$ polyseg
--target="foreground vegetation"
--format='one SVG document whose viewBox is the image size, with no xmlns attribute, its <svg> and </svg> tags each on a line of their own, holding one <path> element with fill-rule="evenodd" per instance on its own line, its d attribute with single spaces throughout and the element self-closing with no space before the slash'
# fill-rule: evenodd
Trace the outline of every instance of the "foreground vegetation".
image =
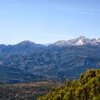
<svg viewBox="0 0 100 100">
<path fill-rule="evenodd" d="M 66 82 L 64 86 L 60 85 L 62 84 L 55 83 L 57 84 L 50 82 L 52 81 L 46 82 L 48 81 L 41 82 L 27 83 L 23 84 L 25 83 L 15 84 L 4 84 L 0 83 L 0 100 L 38 100 L 36 99 L 41 100 L 100 100 L 100 69 L 96 70 L 91 69 L 93 70 L 88 70 L 83 74 L 81 75 L 79 80 L 67 81 Z M 51 90 L 52 88 L 52 92 Z M 57 86 L 59 87 L 56 87 Z"/>
<path fill-rule="evenodd" d="M 41 100 L 100 100 L 100 70 L 89 70 L 87 71 L 83 74 L 81 75 L 79 80 L 67 81 L 65 85 L 66 86 L 59 87 L 61 88 L 54 89 L 49 93 L 46 95 L 38 99 Z"/>
</svg>

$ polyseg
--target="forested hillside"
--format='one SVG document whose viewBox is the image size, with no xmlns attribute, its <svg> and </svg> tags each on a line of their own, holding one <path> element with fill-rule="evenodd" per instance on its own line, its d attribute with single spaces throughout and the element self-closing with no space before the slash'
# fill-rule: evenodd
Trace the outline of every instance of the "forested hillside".
<svg viewBox="0 0 100 100">
<path fill-rule="evenodd" d="M 59 87 L 61 88 L 53 89 L 52 92 L 48 93 L 47 95 L 40 98 L 38 99 L 41 100 L 100 100 L 100 69 L 96 70 L 95 70 L 91 69 L 93 70 L 88 70 L 83 74 L 81 75 L 79 80 L 67 81 L 66 80 L 65 86 Z"/>
<path fill-rule="evenodd" d="M 36 44 L 32 42 L 28 41 L 24 41 L 15 45 L 0 45 L 0 82 L 7 83 L 12 83 L 29 82 L 33 82 L 46 80 L 50 79 L 51 80 L 59 80 L 63 82 L 65 82 L 66 79 L 78 79 L 81 73 L 85 72 L 88 69 L 95 69 L 100 68 L 100 43 L 98 39 L 88 39 L 84 37 L 78 37 L 80 38 L 70 40 L 68 41 L 60 41 L 53 44 L 47 46 L 47 45 Z M 82 44 L 78 44 L 80 43 L 80 40 Z"/>
<path fill-rule="evenodd" d="M 39 82 L 27 83 L 13 84 L 4 84 L 0 83 L 0 100 L 37 100 L 37 96 L 38 97 L 47 93 L 52 89 L 52 87 L 58 86 L 61 84 L 56 83 L 58 84 L 54 83 L 45 81 L 41 82 Z"/>
</svg>

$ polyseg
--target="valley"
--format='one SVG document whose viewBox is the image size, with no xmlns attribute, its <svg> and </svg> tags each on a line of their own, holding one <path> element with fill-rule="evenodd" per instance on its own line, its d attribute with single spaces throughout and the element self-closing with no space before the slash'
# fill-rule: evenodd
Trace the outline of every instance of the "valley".
<svg viewBox="0 0 100 100">
<path fill-rule="evenodd" d="M 100 68 L 100 42 L 98 42 L 95 38 L 95 44 L 93 39 L 88 39 L 84 37 L 80 37 L 78 38 L 73 40 L 69 40 L 68 43 L 70 41 L 70 45 L 61 45 L 62 41 L 59 46 L 56 43 L 48 45 L 49 46 L 38 44 L 36 44 L 29 41 L 24 41 L 18 44 L 14 45 L 7 45 L 9 46 L 4 45 L 0 45 L 0 81 L 4 83 L 12 83 L 29 82 L 33 82 L 46 80 L 50 80 L 54 81 L 56 80 L 61 82 L 65 82 L 66 79 L 75 79 L 79 78 L 80 74 L 84 72 L 88 69 L 95 69 Z M 76 45 L 76 42 L 80 41 L 80 40 L 84 42 L 84 44 Z M 72 45 L 72 44 L 74 40 L 75 44 Z"/>
</svg>

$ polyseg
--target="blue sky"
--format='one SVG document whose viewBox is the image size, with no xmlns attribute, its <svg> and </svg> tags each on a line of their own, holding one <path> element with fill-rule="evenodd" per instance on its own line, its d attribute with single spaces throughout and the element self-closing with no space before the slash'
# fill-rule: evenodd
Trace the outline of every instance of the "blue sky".
<svg viewBox="0 0 100 100">
<path fill-rule="evenodd" d="M 38 43 L 43 43 L 41 44 L 56 42 L 54 41 L 61 40 L 65 40 L 76 37 L 80 36 L 84 36 L 92 38 L 99 38 L 100 36 L 100 0 L 0 0 L 0 44 L 4 43 L 5 44 L 14 44 L 24 40 L 29 40 Z"/>
</svg>

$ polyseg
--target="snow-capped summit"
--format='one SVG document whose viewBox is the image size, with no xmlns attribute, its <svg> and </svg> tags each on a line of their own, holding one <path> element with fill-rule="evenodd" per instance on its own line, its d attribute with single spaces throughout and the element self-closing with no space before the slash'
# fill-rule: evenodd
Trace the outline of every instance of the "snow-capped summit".
<svg viewBox="0 0 100 100">
<path fill-rule="evenodd" d="M 66 40 L 62 40 L 55 43 L 54 44 L 54 45 L 59 46 L 64 46 L 69 45 L 74 46 L 87 45 L 96 45 L 100 44 L 100 39 L 94 39 L 86 38 L 85 36 L 81 36 L 79 37 L 74 39 Z"/>
<path fill-rule="evenodd" d="M 84 41 L 81 39 L 80 39 L 74 44 L 79 45 L 84 45 Z"/>
<path fill-rule="evenodd" d="M 68 41 L 69 45 L 71 44 L 72 45 L 84 45 L 90 41 L 90 39 L 89 39 L 84 36 L 80 36 L 80 37 L 73 39 L 72 39 Z"/>
</svg>

